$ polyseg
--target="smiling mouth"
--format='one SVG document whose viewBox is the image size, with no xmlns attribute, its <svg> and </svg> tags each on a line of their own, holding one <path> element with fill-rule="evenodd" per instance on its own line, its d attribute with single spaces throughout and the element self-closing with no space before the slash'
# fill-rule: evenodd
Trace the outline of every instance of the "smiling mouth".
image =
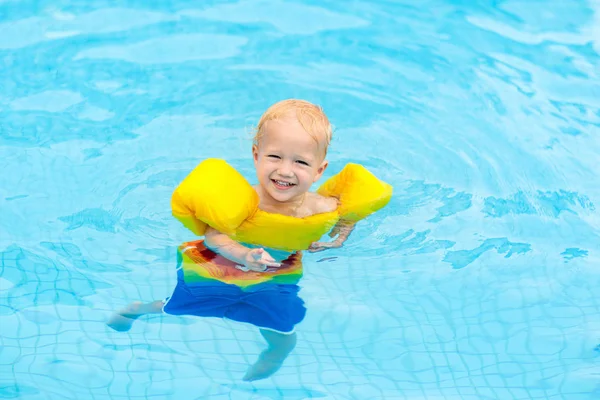
<svg viewBox="0 0 600 400">
<path fill-rule="evenodd" d="M 294 186 L 295 186 L 295 184 L 283 181 L 276 180 L 272 179 L 273 184 L 279 189 L 288 189 Z"/>
</svg>

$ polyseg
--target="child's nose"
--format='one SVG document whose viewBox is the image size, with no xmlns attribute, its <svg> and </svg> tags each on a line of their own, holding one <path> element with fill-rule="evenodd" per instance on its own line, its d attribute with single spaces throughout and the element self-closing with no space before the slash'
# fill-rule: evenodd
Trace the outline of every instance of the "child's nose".
<svg viewBox="0 0 600 400">
<path fill-rule="evenodd" d="M 289 177 L 293 175 L 291 165 L 288 164 L 290 163 L 281 163 L 278 169 L 278 174 L 283 177 Z"/>
</svg>

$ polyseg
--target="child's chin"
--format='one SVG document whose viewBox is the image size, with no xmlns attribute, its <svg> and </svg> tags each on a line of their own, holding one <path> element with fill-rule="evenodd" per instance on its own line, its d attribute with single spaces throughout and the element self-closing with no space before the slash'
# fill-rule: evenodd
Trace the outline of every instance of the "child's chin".
<svg viewBox="0 0 600 400">
<path fill-rule="evenodd" d="M 280 191 L 274 190 L 270 193 L 272 198 L 280 202 L 285 202 L 290 200 L 294 198 L 296 195 L 293 190 L 284 191 Z"/>
<path fill-rule="evenodd" d="M 291 200 L 294 196 L 292 195 L 275 193 L 272 197 L 276 200 L 280 202 L 286 202 Z"/>
</svg>

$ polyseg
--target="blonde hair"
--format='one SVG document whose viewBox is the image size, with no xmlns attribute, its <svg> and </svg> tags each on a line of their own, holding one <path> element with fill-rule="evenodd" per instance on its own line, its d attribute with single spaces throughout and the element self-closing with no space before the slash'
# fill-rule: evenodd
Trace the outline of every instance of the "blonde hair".
<svg viewBox="0 0 600 400">
<path fill-rule="evenodd" d="M 261 117 L 255 130 L 254 143 L 257 146 L 260 139 L 264 134 L 265 124 L 269 121 L 275 120 L 290 115 L 294 115 L 305 131 L 320 145 L 324 145 L 324 152 L 326 153 L 332 137 L 332 128 L 330 123 L 322 108 L 305 100 L 287 99 L 274 104 L 267 109 Z"/>
</svg>

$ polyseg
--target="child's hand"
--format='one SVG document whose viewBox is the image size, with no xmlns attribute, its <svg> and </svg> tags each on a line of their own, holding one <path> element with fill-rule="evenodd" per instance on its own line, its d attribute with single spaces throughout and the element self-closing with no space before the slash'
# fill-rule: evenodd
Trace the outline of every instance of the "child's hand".
<svg viewBox="0 0 600 400">
<path fill-rule="evenodd" d="M 336 240 L 337 241 L 329 242 L 313 242 L 310 246 L 308 250 L 310 252 L 317 252 L 322 251 L 327 249 L 336 248 L 342 247 L 342 243 Z"/>
<path fill-rule="evenodd" d="M 245 271 L 252 271 L 263 272 L 269 267 L 279 267 L 282 265 L 276 262 L 263 248 L 249 250 L 246 254 L 243 267 L 239 266 L 238 269 Z"/>
<path fill-rule="evenodd" d="M 335 225 L 329 234 L 329 236 L 333 238 L 337 235 L 337 237 L 334 241 L 330 242 L 315 242 L 311 244 L 308 250 L 310 252 L 317 252 L 322 251 L 327 249 L 338 248 L 342 247 L 343 243 L 347 240 L 350 234 L 353 230 L 355 224 L 351 222 L 340 222 Z"/>
</svg>

